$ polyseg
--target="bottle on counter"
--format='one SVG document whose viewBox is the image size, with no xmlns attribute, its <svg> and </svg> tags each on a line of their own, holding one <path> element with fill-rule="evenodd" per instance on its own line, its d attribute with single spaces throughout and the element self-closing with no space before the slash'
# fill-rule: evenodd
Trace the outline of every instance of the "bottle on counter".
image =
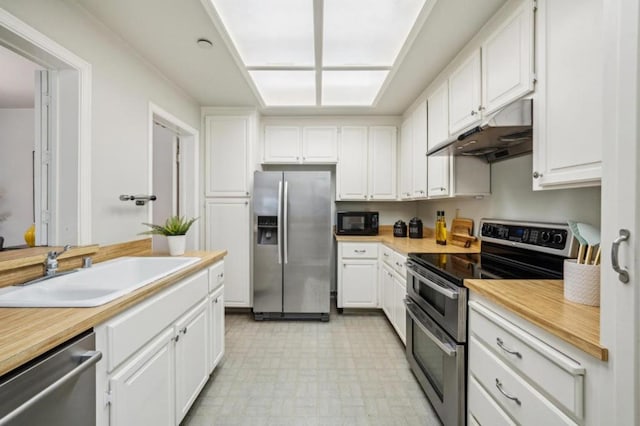
<svg viewBox="0 0 640 426">
<path fill-rule="evenodd" d="M 442 245 L 446 245 L 447 241 L 446 221 L 445 216 L 445 211 L 438 211 L 436 225 L 436 243 Z"/>
</svg>

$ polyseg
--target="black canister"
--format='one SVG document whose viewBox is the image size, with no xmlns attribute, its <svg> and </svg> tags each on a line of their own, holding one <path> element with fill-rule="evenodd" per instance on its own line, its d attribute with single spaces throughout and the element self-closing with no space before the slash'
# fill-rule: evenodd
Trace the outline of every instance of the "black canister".
<svg viewBox="0 0 640 426">
<path fill-rule="evenodd" d="M 409 238 L 423 238 L 423 227 L 422 220 L 417 217 L 415 217 L 410 220 L 409 225 Z"/>
<path fill-rule="evenodd" d="M 399 220 L 394 224 L 393 229 L 393 233 L 394 237 L 407 237 L 407 226 L 405 222 L 401 220 Z"/>
</svg>

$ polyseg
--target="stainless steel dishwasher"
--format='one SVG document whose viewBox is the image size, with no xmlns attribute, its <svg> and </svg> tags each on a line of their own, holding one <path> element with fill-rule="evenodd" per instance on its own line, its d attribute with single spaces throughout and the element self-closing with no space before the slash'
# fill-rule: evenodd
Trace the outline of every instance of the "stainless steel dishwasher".
<svg viewBox="0 0 640 426">
<path fill-rule="evenodd" d="M 101 352 L 95 350 L 95 333 L 89 331 L 55 348 L 16 370 L 0 378 L 0 426 L 21 426 L 96 425 L 96 380 L 95 365 L 102 357 Z"/>
</svg>

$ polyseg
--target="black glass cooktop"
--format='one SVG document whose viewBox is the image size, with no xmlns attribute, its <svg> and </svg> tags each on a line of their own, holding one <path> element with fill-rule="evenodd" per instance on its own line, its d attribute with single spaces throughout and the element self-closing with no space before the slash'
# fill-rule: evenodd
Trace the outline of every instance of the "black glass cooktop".
<svg viewBox="0 0 640 426">
<path fill-rule="evenodd" d="M 483 252 L 478 254 L 443 254 L 421 253 L 409 253 L 409 259 L 421 266 L 459 285 L 466 279 L 562 279 L 564 258 L 560 256 L 548 255 L 522 250 L 510 249 L 506 250 L 502 247 L 484 243 L 482 247 Z"/>
</svg>

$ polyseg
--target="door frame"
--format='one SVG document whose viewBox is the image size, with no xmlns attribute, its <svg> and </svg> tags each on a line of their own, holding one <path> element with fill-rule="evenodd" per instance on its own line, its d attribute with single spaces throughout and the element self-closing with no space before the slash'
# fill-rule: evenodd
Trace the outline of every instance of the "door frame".
<svg viewBox="0 0 640 426">
<path fill-rule="evenodd" d="M 78 110 L 63 119 L 57 113 L 52 124 L 56 132 L 52 132 L 50 141 L 57 149 L 51 157 L 53 168 L 51 187 L 53 200 L 52 205 L 55 210 L 51 214 L 54 223 L 50 223 L 49 244 L 57 244 L 66 243 L 82 245 L 91 244 L 92 217 L 91 213 L 91 119 L 92 69 L 90 64 L 62 46 L 0 7 L 0 43 L 11 50 L 51 70 L 65 71 L 72 70 L 74 74 L 71 83 L 66 77 L 63 85 L 56 81 L 59 98 L 65 97 L 66 101 Z M 67 169 L 64 173 L 57 167 L 62 149 L 77 151 L 77 157 L 73 164 L 77 169 L 70 173 Z M 60 223 L 64 214 L 60 214 L 63 205 L 76 216 L 74 228 L 67 239 Z M 62 201 L 57 197 L 61 196 L 60 187 L 70 187 L 77 188 L 69 200 Z"/>
<path fill-rule="evenodd" d="M 179 204 L 182 208 L 181 215 L 189 217 L 200 217 L 200 203 L 199 150 L 199 131 L 156 104 L 149 101 L 148 118 L 148 193 L 153 195 L 153 131 L 154 121 L 158 121 L 177 132 L 180 138 L 180 159 L 181 163 L 179 180 L 180 186 L 179 191 L 180 197 Z M 187 234 L 186 246 L 188 250 L 198 250 L 201 246 L 200 232 L 195 232 L 201 228 L 195 225 L 194 230 Z M 153 202 L 150 201 L 148 211 L 148 222 L 151 223 L 153 219 Z"/>
</svg>

